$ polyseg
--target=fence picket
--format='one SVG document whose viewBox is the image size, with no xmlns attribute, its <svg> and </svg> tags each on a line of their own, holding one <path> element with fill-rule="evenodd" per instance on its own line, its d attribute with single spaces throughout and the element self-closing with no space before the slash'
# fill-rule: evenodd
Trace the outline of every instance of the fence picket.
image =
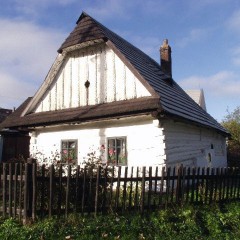
<svg viewBox="0 0 240 240">
<path fill-rule="evenodd" d="M 165 177 L 165 167 L 162 167 L 161 176 L 160 190 L 159 197 L 159 206 L 162 206 L 163 204 L 163 195 L 164 183 L 165 179 L 164 181 Z"/>
<path fill-rule="evenodd" d="M 110 208 L 112 211 L 113 207 L 113 187 L 114 181 L 113 183 L 115 172 L 115 168 L 113 165 L 111 172 L 110 170 L 111 174 L 110 187 L 110 193 L 109 202 Z"/>
<path fill-rule="evenodd" d="M 222 190 L 223 188 L 222 195 L 222 200 L 225 200 L 226 196 L 225 197 L 226 187 L 226 183 L 227 173 L 227 169 L 225 168 L 223 168 L 223 177 L 224 175 L 223 180 L 223 186 Z"/>
<path fill-rule="evenodd" d="M 108 193 L 107 189 L 108 179 L 108 168 L 106 167 L 103 172 L 103 188 L 101 193 L 102 195 L 102 213 L 106 211 L 106 201 Z"/>
<path fill-rule="evenodd" d="M 192 177 L 191 188 L 191 198 L 190 202 L 193 203 L 194 201 L 195 187 L 196 189 L 195 185 L 196 175 L 196 169 L 194 166 L 192 169 L 192 175 L 191 179 Z"/>
<path fill-rule="evenodd" d="M 37 195 L 36 188 L 37 190 L 36 179 L 36 171 L 37 171 L 36 167 L 36 163 L 33 163 L 32 166 L 32 216 L 33 222 L 36 218 L 36 207 Z"/>
<path fill-rule="evenodd" d="M 152 191 L 152 168 L 150 165 L 149 170 L 149 180 L 148 195 L 148 201 L 147 206 L 150 211 L 151 207 L 151 203 Z"/>
<path fill-rule="evenodd" d="M 128 206 L 130 210 L 132 206 L 132 201 L 133 187 L 133 167 L 131 167 L 130 183 L 129 200 L 129 205 Z"/>
<path fill-rule="evenodd" d="M 57 212 L 59 218 L 61 214 L 62 202 L 62 188 L 63 190 L 62 181 L 62 174 L 63 170 L 62 169 L 62 165 L 60 165 L 58 172 L 58 189 L 59 189 L 57 197 L 58 198 L 57 201 Z"/>
<path fill-rule="evenodd" d="M 233 191 L 234 185 L 233 184 L 234 174 L 234 170 L 236 169 L 232 168 L 230 171 L 230 198 L 234 197 L 233 196 Z"/>
<path fill-rule="evenodd" d="M 212 167 L 211 169 L 210 182 L 209 200 L 210 205 L 211 204 L 213 200 L 214 186 L 214 179 L 215 171 Z"/>
<path fill-rule="evenodd" d="M 44 208 L 45 194 L 45 165 L 42 165 L 41 170 L 40 182 L 41 186 L 41 196 L 40 209 L 41 215 L 43 218 L 45 210 Z"/>
<path fill-rule="evenodd" d="M 122 211 L 126 210 L 125 209 L 126 199 L 126 193 L 127 189 L 126 191 L 127 185 L 127 181 L 128 171 L 128 167 L 125 167 L 124 177 L 123 192 L 122 207 Z"/>
<path fill-rule="evenodd" d="M 13 217 L 16 218 L 17 212 L 17 190 L 18 174 L 18 163 L 15 163 L 14 172 L 14 183 L 13 198 L 14 205 L 13 208 Z"/>
<path fill-rule="evenodd" d="M 54 177 L 54 166 L 52 165 L 50 166 L 50 170 L 49 175 L 50 173 L 49 180 L 50 178 L 49 185 L 49 202 L 48 207 L 49 213 L 48 213 L 50 218 L 51 216 L 52 218 L 53 204 L 53 193 L 54 195 L 53 191 Z"/>
<path fill-rule="evenodd" d="M 23 165 L 24 164 L 20 163 L 19 175 L 20 175 L 19 190 L 19 218 L 20 222 L 22 218 L 22 199 L 23 195 L 22 191 L 23 175 Z"/>
<path fill-rule="evenodd" d="M 81 211 L 82 215 L 84 214 L 85 198 L 86 184 L 86 172 L 87 170 L 85 166 L 83 173 L 83 179 L 82 194 L 82 198 L 81 207 Z"/>
<path fill-rule="evenodd" d="M 215 178 L 214 192 L 213 201 L 216 202 L 217 200 L 218 189 L 219 181 L 218 177 L 215 177 L 219 175 L 219 168 L 217 168 L 216 170 L 215 168 L 215 173 L 214 180 Z"/>
<path fill-rule="evenodd" d="M 168 192 L 170 192 L 171 202 L 174 202 L 174 194 L 175 188 L 175 183 L 174 178 L 175 180 L 175 175 L 176 167 L 173 167 L 172 174 L 172 184 L 170 185 L 171 187 L 170 191 Z M 179 176 L 180 178 L 177 178 L 177 183 L 176 185 L 178 185 L 181 181 L 181 176 Z M 176 197 L 176 194 L 175 195 Z"/>
<path fill-rule="evenodd" d="M 98 166 L 97 171 L 96 181 L 96 185 L 95 200 L 95 216 L 97 215 L 98 207 L 98 203 L 99 197 L 98 199 L 99 195 L 98 196 L 99 192 L 99 184 L 100 174 L 101 168 L 102 167 Z"/>
<path fill-rule="evenodd" d="M 2 200 L 3 204 L 3 218 L 7 217 L 6 216 L 6 204 L 7 188 L 6 186 L 7 182 L 7 164 L 5 163 L 3 163 L 3 177 L 2 192 L 3 190 L 2 194 L 3 198 Z"/>
<path fill-rule="evenodd" d="M 120 186 L 121 171 L 121 166 L 119 166 L 118 169 L 117 184 L 116 194 L 115 199 L 115 209 L 118 210 L 119 204 L 119 200 Z"/>
<path fill-rule="evenodd" d="M 144 210 L 145 196 L 145 179 L 146 169 L 145 165 L 142 169 L 142 186 L 141 197 L 141 201 L 140 208 L 142 214 Z"/>
<path fill-rule="evenodd" d="M 166 194 L 165 207 L 167 207 L 169 202 L 169 198 L 170 188 L 170 179 L 171 171 L 171 167 L 167 168 L 166 185 Z"/>
<path fill-rule="evenodd" d="M 138 192 L 139 186 L 138 188 L 139 182 L 138 178 L 139 176 L 139 167 L 137 167 L 136 172 L 136 181 L 135 194 L 134 205 L 134 209 L 137 210 L 138 208 L 138 198 L 139 196 Z"/>
<path fill-rule="evenodd" d="M 189 167 L 187 167 L 187 179 L 186 190 L 186 194 L 185 192 L 186 196 L 186 201 L 188 204 L 189 200 L 190 188 L 190 180 L 191 168 Z"/>
<path fill-rule="evenodd" d="M 69 199 L 70 187 L 71 171 L 71 165 L 68 165 L 67 182 L 66 191 L 66 195 L 65 210 L 65 217 L 67 217 L 69 212 Z"/>
<path fill-rule="evenodd" d="M 27 217 L 28 217 L 27 213 L 28 207 L 28 183 L 27 185 L 28 181 L 28 163 L 25 163 L 25 169 L 24 174 L 25 172 L 24 179 L 24 200 L 23 207 L 24 205 L 23 212 L 23 222 L 26 223 L 27 221 Z"/>
<path fill-rule="evenodd" d="M 74 209 L 76 213 L 78 210 L 79 193 L 79 184 L 80 186 L 79 177 L 80 171 L 80 167 L 78 164 L 76 171 L 76 179 L 75 183 L 76 182 L 75 197 L 75 201 L 74 206 L 75 204 Z"/>
<path fill-rule="evenodd" d="M 8 179 L 9 185 L 8 193 L 9 197 L 9 205 L 8 203 L 9 208 L 8 213 L 9 211 L 9 217 L 12 217 L 12 183 L 13 179 L 12 168 L 12 163 L 10 163 L 9 166 L 9 181 Z"/>
</svg>

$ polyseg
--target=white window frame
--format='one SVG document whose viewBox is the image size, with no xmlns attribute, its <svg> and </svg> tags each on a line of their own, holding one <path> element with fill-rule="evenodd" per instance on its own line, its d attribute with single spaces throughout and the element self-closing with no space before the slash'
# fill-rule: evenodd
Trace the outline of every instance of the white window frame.
<svg viewBox="0 0 240 240">
<path fill-rule="evenodd" d="M 125 166 L 128 164 L 127 153 L 127 137 L 125 136 L 118 136 L 116 137 L 109 137 L 106 139 L 107 145 L 107 163 L 108 165 Z M 114 139 L 114 146 L 110 146 L 110 145 L 109 141 L 113 141 Z M 123 143 L 121 143 L 121 146 L 118 146 L 118 140 L 123 141 Z M 125 155 L 124 156 L 120 156 L 121 152 Z"/>
<path fill-rule="evenodd" d="M 77 164 L 78 156 L 78 140 L 76 139 L 62 139 L 61 142 L 61 163 L 64 164 Z M 74 158 L 69 158 L 69 150 L 70 150 L 73 149 L 75 150 Z M 68 151 L 68 159 L 66 160 L 63 159 L 63 151 Z M 70 142 L 71 144 L 71 142 L 75 144 L 75 148 L 71 148 L 69 145 Z M 68 146 L 63 148 L 63 143 L 66 143 L 67 145 Z"/>
</svg>

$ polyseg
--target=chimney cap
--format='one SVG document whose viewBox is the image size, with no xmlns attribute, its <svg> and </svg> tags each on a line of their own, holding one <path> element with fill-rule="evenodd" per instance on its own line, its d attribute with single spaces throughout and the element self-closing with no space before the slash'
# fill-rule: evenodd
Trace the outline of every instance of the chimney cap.
<svg viewBox="0 0 240 240">
<path fill-rule="evenodd" d="M 160 45 L 160 49 L 166 49 L 167 48 L 171 50 L 171 48 L 168 43 L 168 39 L 164 39 L 161 46 Z"/>
<path fill-rule="evenodd" d="M 168 39 L 164 39 L 162 44 L 160 48 L 160 57 L 161 67 L 164 73 L 169 76 L 172 77 L 172 67 L 171 52 L 171 48 L 168 44 Z"/>
<path fill-rule="evenodd" d="M 168 45 L 168 39 L 164 39 L 163 42 L 162 46 L 163 45 Z"/>
</svg>

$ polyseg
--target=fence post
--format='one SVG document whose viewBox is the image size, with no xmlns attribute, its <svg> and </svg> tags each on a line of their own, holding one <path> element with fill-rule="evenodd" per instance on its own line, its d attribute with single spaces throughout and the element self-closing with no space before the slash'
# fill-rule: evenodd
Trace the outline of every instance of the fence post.
<svg viewBox="0 0 240 240">
<path fill-rule="evenodd" d="M 119 200 L 120 190 L 121 184 L 120 186 L 121 171 L 121 166 L 119 166 L 118 169 L 117 184 L 116 194 L 115 199 L 115 209 L 117 212 L 119 205 Z"/>
<path fill-rule="evenodd" d="M 181 165 L 178 169 L 177 183 L 176 194 L 176 199 L 177 197 L 176 202 L 179 204 L 181 204 L 182 196 L 183 195 L 182 192 L 182 177 L 183 165 Z"/>
<path fill-rule="evenodd" d="M 36 189 L 37 185 L 36 180 L 36 163 L 33 163 L 32 166 L 32 218 L 34 222 L 36 218 Z"/>
<path fill-rule="evenodd" d="M 14 204 L 13 217 L 16 218 L 17 212 L 17 189 L 18 173 L 18 165 L 20 164 L 16 163 L 14 165 L 14 191 L 13 191 L 14 193 L 13 198 Z"/>
<path fill-rule="evenodd" d="M 65 213 L 65 217 L 67 217 L 69 212 L 69 205 L 70 207 L 69 200 L 70 187 L 71 173 L 71 166 L 69 163 L 68 167 L 67 176 L 67 180 L 66 195 L 66 200 Z"/>
<path fill-rule="evenodd" d="M 7 217 L 6 216 L 6 194 L 7 188 L 6 183 L 7 185 L 6 181 L 7 183 L 7 172 L 6 172 L 7 170 L 6 163 L 3 163 L 3 176 L 2 191 L 2 195 L 3 199 L 2 200 L 3 204 L 2 202 L 3 206 L 3 218 Z"/>
<path fill-rule="evenodd" d="M 145 179 L 146 169 L 145 165 L 142 169 L 142 186 L 141 199 L 141 203 L 140 208 L 142 214 L 144 212 L 145 198 Z"/>
<path fill-rule="evenodd" d="M 12 217 L 12 183 L 13 179 L 12 168 L 12 163 L 9 163 L 9 172 L 8 170 L 9 174 L 9 192 L 8 190 L 9 198 L 9 205 L 8 203 L 9 209 L 9 217 Z"/>
<path fill-rule="evenodd" d="M 49 209 L 48 213 L 49 217 L 52 217 L 53 205 L 53 192 L 54 186 L 53 188 L 54 182 L 54 167 L 52 163 L 50 166 L 49 186 L 49 207 L 48 211 Z"/>
<path fill-rule="evenodd" d="M 96 218 L 98 209 L 99 191 L 99 183 L 101 168 L 101 166 L 98 166 L 97 171 L 96 182 L 95 197 L 95 204 L 94 208 L 95 212 L 94 215 Z"/>
</svg>

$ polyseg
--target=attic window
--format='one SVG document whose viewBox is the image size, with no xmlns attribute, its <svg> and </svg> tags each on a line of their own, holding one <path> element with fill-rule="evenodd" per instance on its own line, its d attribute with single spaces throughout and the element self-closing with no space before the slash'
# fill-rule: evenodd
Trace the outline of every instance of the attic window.
<svg viewBox="0 0 240 240">
<path fill-rule="evenodd" d="M 86 88 L 89 88 L 90 84 L 91 83 L 87 80 L 84 85 L 85 85 Z"/>
<path fill-rule="evenodd" d="M 90 104 L 89 103 L 89 90 L 90 82 L 87 80 L 84 85 L 85 85 L 86 91 L 86 105 Z"/>
</svg>

